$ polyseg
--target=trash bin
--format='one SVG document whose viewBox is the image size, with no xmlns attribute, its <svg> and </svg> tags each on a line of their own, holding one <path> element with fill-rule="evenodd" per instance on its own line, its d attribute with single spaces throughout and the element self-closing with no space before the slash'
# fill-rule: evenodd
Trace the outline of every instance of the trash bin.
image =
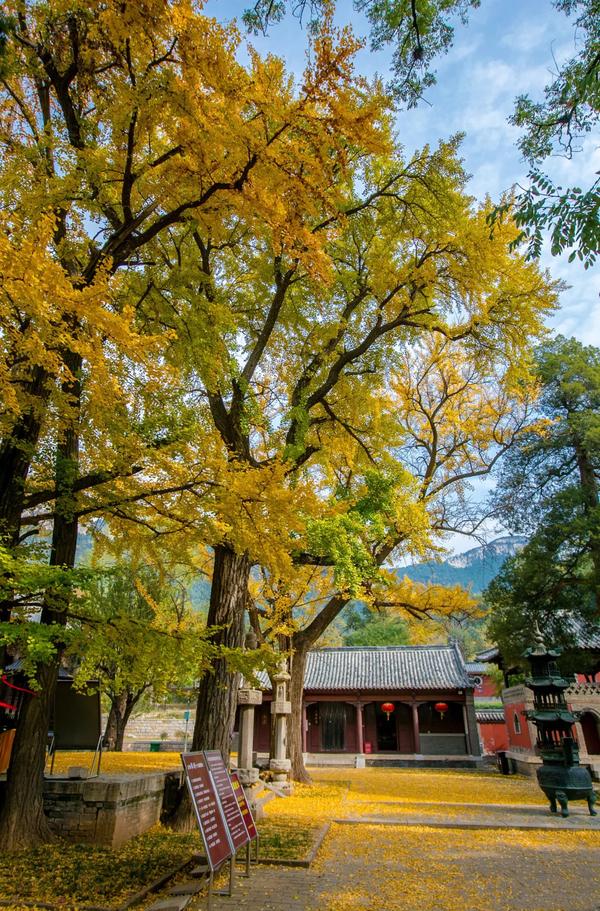
<svg viewBox="0 0 600 911">
<path fill-rule="evenodd" d="M 150 752 L 158 752 L 160 751 L 161 743 L 159 742 L 150 742 Z"/>
<path fill-rule="evenodd" d="M 505 775 L 511 774 L 511 764 L 506 751 L 498 751 L 496 755 L 497 755 L 497 760 L 498 768 L 501 773 Z"/>
</svg>

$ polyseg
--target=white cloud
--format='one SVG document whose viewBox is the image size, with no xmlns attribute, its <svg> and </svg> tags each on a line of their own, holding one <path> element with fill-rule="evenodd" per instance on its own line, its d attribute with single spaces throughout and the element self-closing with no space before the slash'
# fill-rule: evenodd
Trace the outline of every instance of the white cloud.
<svg viewBox="0 0 600 911">
<path fill-rule="evenodd" d="M 499 44 L 509 49 L 511 53 L 518 52 L 525 53 L 529 53 L 533 51 L 541 45 L 547 46 L 550 27 L 548 21 L 542 21 L 532 25 L 531 19 L 521 23 L 503 35 L 500 40 Z"/>
</svg>

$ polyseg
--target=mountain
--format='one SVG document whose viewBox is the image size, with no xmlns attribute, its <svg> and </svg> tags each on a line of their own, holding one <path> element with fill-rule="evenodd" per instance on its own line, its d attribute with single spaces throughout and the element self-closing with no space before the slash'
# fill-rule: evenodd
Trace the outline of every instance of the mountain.
<svg viewBox="0 0 600 911">
<path fill-rule="evenodd" d="M 444 585 L 460 585 L 470 590 L 475 594 L 481 593 L 498 573 L 507 558 L 517 553 L 528 542 L 526 537 L 515 535 L 501 537 L 485 545 L 471 549 L 461 554 L 451 557 L 444 561 L 429 561 L 396 569 L 398 574 L 423 583 L 436 583 Z"/>
</svg>

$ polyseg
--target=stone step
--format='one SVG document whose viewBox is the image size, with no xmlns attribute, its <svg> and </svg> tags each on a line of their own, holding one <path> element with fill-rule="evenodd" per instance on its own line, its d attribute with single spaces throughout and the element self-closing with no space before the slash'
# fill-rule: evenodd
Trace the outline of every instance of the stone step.
<svg viewBox="0 0 600 911">
<path fill-rule="evenodd" d="M 194 877 L 204 877 L 210 874 L 210 868 L 207 864 L 203 864 L 196 867 L 191 870 L 190 875 Z"/>
<path fill-rule="evenodd" d="M 202 883 L 191 881 L 186 881 L 176 885 L 169 890 L 169 895 L 178 896 L 194 896 L 204 889 L 204 884 Z"/>
<path fill-rule="evenodd" d="M 192 896 L 188 895 L 182 896 L 174 896 L 159 900 L 151 905 L 146 911 L 183 911 L 191 901 Z"/>
</svg>

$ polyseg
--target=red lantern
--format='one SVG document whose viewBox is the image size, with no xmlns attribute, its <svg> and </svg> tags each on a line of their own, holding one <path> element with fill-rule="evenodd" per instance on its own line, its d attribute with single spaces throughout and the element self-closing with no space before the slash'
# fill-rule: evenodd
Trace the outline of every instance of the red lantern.
<svg viewBox="0 0 600 911">
<path fill-rule="evenodd" d="M 445 714 L 448 710 L 448 705 L 444 702 L 439 702 L 434 705 L 435 710 L 440 713 L 441 720 L 443 719 Z"/>
<path fill-rule="evenodd" d="M 394 704 L 390 702 L 386 702 L 381 705 L 382 711 L 386 714 L 387 720 L 389 720 L 390 714 L 394 712 L 395 708 Z"/>
</svg>

